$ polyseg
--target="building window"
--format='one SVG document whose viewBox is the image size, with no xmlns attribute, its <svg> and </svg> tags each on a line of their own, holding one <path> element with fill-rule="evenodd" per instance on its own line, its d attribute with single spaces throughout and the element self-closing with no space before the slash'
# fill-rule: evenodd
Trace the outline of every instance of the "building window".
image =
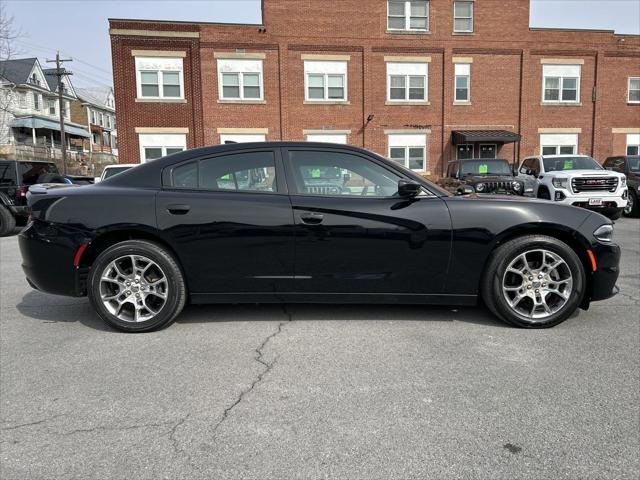
<svg viewBox="0 0 640 480">
<path fill-rule="evenodd" d="M 347 61 L 305 61 L 305 100 L 310 101 L 328 101 L 330 102 L 347 100 Z"/>
<path fill-rule="evenodd" d="M 257 60 L 219 59 L 218 63 L 220 99 L 243 100 L 263 100 L 263 84 L 262 79 L 263 61 Z"/>
<path fill-rule="evenodd" d="M 455 64 L 455 85 L 454 102 L 470 102 L 470 64 Z"/>
<path fill-rule="evenodd" d="M 578 134 L 540 134 L 541 155 L 572 155 L 577 153 L 578 139 Z"/>
<path fill-rule="evenodd" d="M 141 161 L 143 163 L 186 150 L 186 135 L 182 134 L 140 134 L 139 138 Z"/>
<path fill-rule="evenodd" d="M 473 14 L 474 5 L 473 1 L 454 1 L 454 32 L 459 32 L 468 33 L 473 32 Z"/>
<path fill-rule="evenodd" d="M 27 107 L 27 96 L 26 92 L 18 92 L 18 107 L 22 109 L 26 109 Z"/>
<path fill-rule="evenodd" d="M 427 102 L 428 67 L 428 63 L 403 63 L 387 62 L 387 83 L 388 87 L 387 100 L 391 102 L 396 101 L 402 102 L 407 101 Z"/>
<path fill-rule="evenodd" d="M 65 100 L 64 105 L 64 111 L 63 113 L 65 118 L 70 119 L 70 102 L 67 100 Z"/>
<path fill-rule="evenodd" d="M 266 134 L 220 134 L 220 144 L 237 143 L 262 142 L 266 141 Z"/>
<path fill-rule="evenodd" d="M 332 143 L 341 144 L 347 144 L 347 134 L 341 133 L 316 133 L 312 134 L 307 134 L 306 137 L 307 141 L 312 142 Z"/>
<path fill-rule="evenodd" d="M 50 115 L 55 115 L 56 113 L 56 100 L 54 99 L 47 99 L 47 110 Z"/>
<path fill-rule="evenodd" d="M 579 93 L 581 70 L 581 65 L 543 65 L 543 101 L 547 103 L 578 103 L 580 97 Z"/>
<path fill-rule="evenodd" d="M 104 115 L 101 111 L 99 114 L 99 124 L 100 126 L 104 126 Z"/>
<path fill-rule="evenodd" d="M 414 1 L 394 0 L 388 0 L 388 22 L 387 26 L 388 30 L 424 31 L 428 31 L 429 25 L 429 0 Z"/>
<path fill-rule="evenodd" d="M 640 103 L 640 77 L 630 77 L 628 80 L 628 103 Z"/>
<path fill-rule="evenodd" d="M 35 93 L 33 95 L 34 106 L 34 110 L 39 111 L 40 109 L 40 103 L 39 94 Z"/>
<path fill-rule="evenodd" d="M 627 144 L 626 155 L 640 155 L 640 134 L 627 134 Z"/>
<path fill-rule="evenodd" d="M 108 133 L 107 132 L 103 132 L 103 140 L 102 144 L 106 146 L 109 146 L 110 144 L 110 138 Z"/>
<path fill-rule="evenodd" d="M 419 171 L 426 171 L 426 134 L 389 134 L 389 158 L 394 161 L 412 170 Z"/>
<path fill-rule="evenodd" d="M 474 158 L 474 148 L 473 144 L 460 144 L 456 146 L 457 160 L 471 159 Z"/>
<path fill-rule="evenodd" d="M 89 121 L 93 124 L 96 124 L 96 111 L 94 110 L 90 110 L 91 116 L 91 120 Z"/>
<path fill-rule="evenodd" d="M 184 99 L 183 74 L 183 58 L 155 57 L 136 57 L 137 85 L 137 92 L 138 98 L 159 99 Z"/>
<path fill-rule="evenodd" d="M 110 129 L 111 127 L 111 117 L 108 115 L 107 114 L 105 119 L 106 121 L 106 127 Z"/>
</svg>

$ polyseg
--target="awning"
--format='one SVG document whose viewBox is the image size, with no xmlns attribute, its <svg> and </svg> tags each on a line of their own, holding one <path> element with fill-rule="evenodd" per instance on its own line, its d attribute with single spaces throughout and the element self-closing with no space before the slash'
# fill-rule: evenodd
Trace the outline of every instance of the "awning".
<svg viewBox="0 0 640 480">
<path fill-rule="evenodd" d="M 58 122 L 37 117 L 19 117 L 10 121 L 9 126 L 13 128 L 25 128 L 46 129 L 60 131 L 60 126 Z M 65 133 L 72 135 L 88 138 L 91 136 L 89 132 L 79 127 L 65 124 Z"/>
<path fill-rule="evenodd" d="M 452 132 L 452 140 L 455 145 L 468 143 L 479 142 L 508 143 L 520 142 L 521 136 L 515 133 L 503 130 L 461 130 Z"/>
</svg>

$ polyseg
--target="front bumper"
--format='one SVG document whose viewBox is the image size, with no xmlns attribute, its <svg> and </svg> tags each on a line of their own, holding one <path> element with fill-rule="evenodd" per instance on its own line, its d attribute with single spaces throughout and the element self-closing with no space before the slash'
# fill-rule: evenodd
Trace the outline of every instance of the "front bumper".
<svg viewBox="0 0 640 480">
<path fill-rule="evenodd" d="M 606 192 L 601 195 L 598 194 L 598 192 L 594 192 L 588 195 L 575 195 L 565 190 L 559 189 L 555 191 L 562 193 L 563 198 L 559 200 L 552 193 L 552 200 L 555 203 L 585 208 L 591 210 L 597 211 L 621 209 L 627 206 L 628 196 L 626 190 L 618 195 L 612 195 Z M 601 205 L 589 205 L 590 199 L 601 199 L 602 203 Z"/>
<path fill-rule="evenodd" d="M 600 244 L 592 248 L 597 266 L 596 271 L 592 273 L 592 278 L 589 296 L 591 301 L 605 300 L 614 296 L 618 293 L 619 289 L 616 284 L 620 272 L 619 265 L 621 254 L 621 250 L 619 246 L 615 244 L 606 245 Z"/>
</svg>

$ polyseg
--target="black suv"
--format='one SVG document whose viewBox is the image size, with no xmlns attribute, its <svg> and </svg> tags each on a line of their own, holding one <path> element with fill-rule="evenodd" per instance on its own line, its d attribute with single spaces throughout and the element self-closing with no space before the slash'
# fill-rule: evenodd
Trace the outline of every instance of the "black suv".
<svg viewBox="0 0 640 480">
<path fill-rule="evenodd" d="M 447 169 L 446 177 L 438 181 L 439 185 L 455 194 L 462 194 L 475 192 L 481 194 L 501 194 L 524 195 L 526 190 L 524 182 L 515 178 L 512 167 L 508 161 L 503 159 L 465 159 L 450 162 Z"/>
<path fill-rule="evenodd" d="M 0 236 L 9 233 L 14 229 L 16 224 L 25 224 L 28 217 L 26 197 L 29 186 L 39 183 L 66 183 L 65 178 L 61 176 L 55 164 L 51 162 L 37 161 L 21 161 L 0 159 Z"/>
<path fill-rule="evenodd" d="M 636 217 L 640 216 L 640 206 L 637 199 L 640 195 L 640 155 L 628 155 L 626 156 L 616 156 L 607 158 L 603 165 L 605 169 L 614 171 L 625 174 L 627 178 L 627 185 L 629 193 L 628 204 L 623 210 L 624 216 Z"/>
</svg>

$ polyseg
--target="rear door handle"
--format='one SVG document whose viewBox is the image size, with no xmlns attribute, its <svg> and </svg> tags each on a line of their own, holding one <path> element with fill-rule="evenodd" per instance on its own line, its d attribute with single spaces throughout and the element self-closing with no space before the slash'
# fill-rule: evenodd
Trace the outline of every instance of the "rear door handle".
<svg viewBox="0 0 640 480">
<path fill-rule="evenodd" d="M 175 215 L 183 215 L 187 214 L 190 210 L 190 205 L 182 204 L 171 204 L 167 206 L 167 210 L 170 214 Z"/>
<path fill-rule="evenodd" d="M 323 214 L 319 213 L 311 212 L 305 212 L 300 215 L 301 221 L 306 224 L 311 225 L 317 225 L 322 223 L 324 219 L 324 218 Z"/>
</svg>

